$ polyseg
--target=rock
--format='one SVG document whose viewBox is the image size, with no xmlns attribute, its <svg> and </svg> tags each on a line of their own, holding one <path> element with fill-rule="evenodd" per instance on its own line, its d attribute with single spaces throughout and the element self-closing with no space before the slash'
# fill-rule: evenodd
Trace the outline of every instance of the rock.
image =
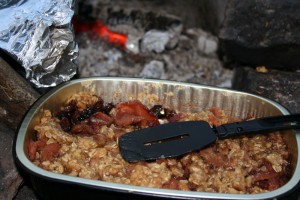
<svg viewBox="0 0 300 200">
<path fill-rule="evenodd" d="M 204 31 L 200 29 L 188 29 L 187 32 L 188 35 L 192 36 L 197 37 L 197 46 L 200 52 L 204 53 L 205 55 L 209 55 L 213 56 L 217 54 L 216 53 L 218 48 L 218 38 L 208 32 Z"/>
<path fill-rule="evenodd" d="M 21 185 L 23 179 L 22 178 L 19 174 L 15 166 L 12 154 L 12 149 L 14 134 L 13 130 L 9 128 L 4 124 L 1 121 L 0 126 L 0 153 L 1 151 L 0 158 L 0 200 L 2 200 L 13 199 L 13 198 L 16 194 L 20 185 Z"/>
<path fill-rule="evenodd" d="M 299 53 L 300 55 L 300 1 L 296 0 L 289 0 L 285 1 L 277 0 L 268 0 L 246 1 L 232 0 L 227 3 L 224 20 L 219 33 L 220 43 L 220 51 L 222 56 L 226 58 L 228 62 L 237 62 L 255 66 L 260 65 L 266 65 L 278 69 L 285 69 L 294 70 L 298 69 L 300 61 Z"/>
<path fill-rule="evenodd" d="M 159 79 L 163 78 L 165 72 L 164 69 L 164 63 L 160 61 L 159 61 L 154 60 L 147 64 L 146 64 L 140 75 L 141 77 L 148 78 L 154 78 Z"/>
<path fill-rule="evenodd" d="M 213 40 L 211 40 L 203 36 L 201 36 L 198 40 L 198 45 L 199 49 L 207 54 L 209 54 L 217 51 L 217 42 Z"/>
<path fill-rule="evenodd" d="M 34 191 L 30 186 L 26 185 L 24 185 L 19 191 L 15 197 L 14 200 L 36 200 L 41 199 Z"/>
<path fill-rule="evenodd" d="M 288 109 L 292 113 L 300 113 L 300 72 L 286 72 L 275 70 L 269 70 L 266 72 L 261 73 L 254 69 L 249 67 L 239 67 L 234 70 L 233 86 L 232 84 L 233 89 L 239 90 L 252 93 L 266 97 L 276 101 Z"/>
<path fill-rule="evenodd" d="M 33 89 L 29 83 L 20 75 L 4 60 L 4 55 L 0 54 L 0 96 L 0 121 L 6 124 L 14 130 L 16 130 L 23 116 L 33 102 L 39 97 L 39 93 Z"/>
<path fill-rule="evenodd" d="M 164 51 L 168 47 L 172 49 L 173 48 L 178 44 L 178 38 L 173 32 L 165 31 L 151 30 L 147 32 L 146 32 L 142 39 L 141 40 L 141 51 L 144 52 L 151 52 L 160 53 Z"/>
<path fill-rule="evenodd" d="M 224 15 L 226 6 L 229 0 L 203 0 L 199 1 L 193 1 L 195 2 L 199 2 L 198 12 L 197 13 L 198 21 L 196 26 L 200 27 L 206 31 L 210 32 L 214 35 L 218 35 L 219 31 L 220 31 L 220 27 L 224 19 Z"/>
</svg>

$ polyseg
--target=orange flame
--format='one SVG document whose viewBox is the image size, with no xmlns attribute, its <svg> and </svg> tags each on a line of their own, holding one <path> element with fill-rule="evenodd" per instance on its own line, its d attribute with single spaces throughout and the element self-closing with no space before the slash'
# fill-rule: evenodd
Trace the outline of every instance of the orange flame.
<svg viewBox="0 0 300 200">
<path fill-rule="evenodd" d="M 91 31 L 95 33 L 100 37 L 108 41 L 108 42 L 124 48 L 126 44 L 128 38 L 125 34 L 113 32 L 108 29 L 99 19 L 97 19 L 94 21 L 90 21 L 83 23 L 79 23 L 78 20 L 74 19 L 73 19 L 72 23 L 73 22 L 75 33 L 77 33 Z"/>
</svg>

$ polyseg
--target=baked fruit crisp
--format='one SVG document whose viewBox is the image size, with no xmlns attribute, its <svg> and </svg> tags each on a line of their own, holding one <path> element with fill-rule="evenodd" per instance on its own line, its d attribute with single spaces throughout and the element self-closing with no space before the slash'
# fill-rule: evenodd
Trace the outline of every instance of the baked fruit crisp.
<svg viewBox="0 0 300 200">
<path fill-rule="evenodd" d="M 202 150 L 190 153 L 178 158 L 169 158 L 148 162 L 127 163 L 121 156 L 118 147 L 118 137 L 127 132 L 160 124 L 177 121 L 204 120 L 216 126 L 226 123 L 244 120 L 227 116 L 225 111 L 217 108 L 211 108 L 206 111 L 195 113 L 184 113 L 169 109 L 163 105 L 155 105 L 150 108 L 136 100 L 121 102 L 116 104 L 104 102 L 101 97 L 87 93 L 80 93 L 72 96 L 65 105 L 53 112 L 45 109 L 39 124 L 35 126 L 36 140 L 31 140 L 28 148 L 29 158 L 35 165 L 52 172 L 85 178 L 132 185 L 192 191 L 249 194 L 260 193 L 273 190 L 285 184 L 291 176 L 290 155 L 282 136 L 279 132 L 238 137 L 230 139 L 219 140 L 214 144 Z"/>
</svg>

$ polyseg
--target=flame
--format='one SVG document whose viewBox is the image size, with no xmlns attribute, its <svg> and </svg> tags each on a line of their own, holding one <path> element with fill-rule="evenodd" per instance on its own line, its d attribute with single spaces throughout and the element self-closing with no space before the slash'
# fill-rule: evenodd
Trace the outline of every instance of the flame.
<svg viewBox="0 0 300 200">
<path fill-rule="evenodd" d="M 100 37 L 108 41 L 108 42 L 124 48 L 125 48 L 128 38 L 125 34 L 119 33 L 114 32 L 109 30 L 106 25 L 105 25 L 98 19 L 91 21 L 89 21 L 82 23 L 75 19 L 73 19 L 72 22 L 74 26 L 75 33 L 78 34 L 76 33 L 91 31 L 96 34 Z"/>
</svg>

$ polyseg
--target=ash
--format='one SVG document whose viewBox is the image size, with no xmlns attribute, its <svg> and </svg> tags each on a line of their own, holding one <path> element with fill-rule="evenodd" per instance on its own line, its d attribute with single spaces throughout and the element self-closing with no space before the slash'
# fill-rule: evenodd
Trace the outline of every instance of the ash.
<svg viewBox="0 0 300 200">
<path fill-rule="evenodd" d="M 228 88 L 231 88 L 233 74 L 232 70 L 224 68 L 217 54 L 218 46 L 218 38 L 200 28 L 193 28 L 185 29 L 178 25 L 180 21 L 175 18 L 168 17 L 173 23 L 172 27 L 167 27 L 163 30 L 156 27 L 144 29 L 136 29 L 134 25 L 126 23 L 108 23 L 110 20 L 105 20 L 110 30 L 128 35 L 131 41 L 135 41 L 130 45 L 140 45 L 139 51 L 129 51 L 128 49 L 115 46 L 100 38 L 87 32 L 80 33 L 76 38 L 80 49 L 78 59 L 78 77 L 101 76 L 151 78 L 186 82 L 202 84 Z"/>
</svg>

